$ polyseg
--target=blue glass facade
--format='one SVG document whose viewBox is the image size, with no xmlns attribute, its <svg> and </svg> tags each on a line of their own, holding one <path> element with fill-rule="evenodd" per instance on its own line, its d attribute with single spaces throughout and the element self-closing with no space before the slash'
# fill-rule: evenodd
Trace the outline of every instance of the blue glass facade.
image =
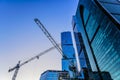
<svg viewBox="0 0 120 80">
<path fill-rule="evenodd" d="M 98 67 L 101 71 L 105 71 L 109 72 L 113 80 L 120 80 L 120 3 L 116 0 L 80 0 L 79 3 L 76 14 L 73 18 L 73 26 L 74 32 L 80 32 L 82 36 L 89 59 L 92 66 L 92 70 L 98 70 Z"/>
<path fill-rule="evenodd" d="M 62 32 L 61 35 L 61 45 L 63 53 L 69 58 L 75 58 L 75 52 L 74 51 L 72 39 L 71 32 Z"/>
<path fill-rule="evenodd" d="M 85 69 L 87 70 L 88 74 L 85 78 L 85 76 L 84 74 L 83 76 L 85 79 L 87 76 L 87 80 L 88 78 L 92 79 L 92 71 L 91 66 L 89 61 L 88 56 L 86 52 L 86 51 L 83 40 L 81 34 L 81 33 L 74 32 L 75 40 L 76 42 L 78 55 L 79 59 L 80 67 L 81 69 L 80 73 L 83 74 L 83 71 L 81 70 Z"/>
<path fill-rule="evenodd" d="M 49 70 L 45 71 L 45 72 L 41 74 L 40 80 L 69 80 L 69 73 L 67 71 L 63 71 L 53 70 Z"/>
<path fill-rule="evenodd" d="M 75 64 L 76 66 L 75 52 L 73 46 L 71 34 L 71 32 L 64 32 L 62 33 L 61 34 L 61 44 L 63 53 L 67 56 L 67 59 L 62 58 L 62 68 L 63 72 L 64 70 L 69 72 L 70 76 L 70 77 L 74 77 L 74 75 L 72 71 L 70 69 L 71 64 L 69 63 Z"/>
</svg>

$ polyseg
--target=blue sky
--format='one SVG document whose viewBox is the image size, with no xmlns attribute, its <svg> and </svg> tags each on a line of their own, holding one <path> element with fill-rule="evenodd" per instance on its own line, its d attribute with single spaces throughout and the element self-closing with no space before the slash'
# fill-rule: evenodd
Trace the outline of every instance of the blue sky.
<svg viewBox="0 0 120 80">
<path fill-rule="evenodd" d="M 0 0 L 0 64 L 1 62 L 0 71 L 0 76 L 1 80 L 10 80 L 13 74 L 13 72 L 9 73 L 7 71 L 9 68 L 15 66 L 18 61 L 21 60 L 21 62 L 23 62 L 33 56 L 47 49 L 52 46 L 52 45 L 46 37 L 35 23 L 33 18 L 37 18 L 41 20 L 41 21 L 45 26 L 48 30 L 53 36 L 57 42 L 60 42 L 60 33 L 64 31 L 72 31 L 72 24 L 71 26 L 72 16 L 75 14 L 78 1 L 79 0 Z M 42 72 L 48 69 L 55 69 L 60 70 L 61 68 L 61 55 L 55 50 L 53 50 L 41 57 L 40 58 L 39 60 L 36 60 L 27 64 L 20 68 L 20 70 L 18 74 L 17 80 L 38 80 Z"/>
</svg>

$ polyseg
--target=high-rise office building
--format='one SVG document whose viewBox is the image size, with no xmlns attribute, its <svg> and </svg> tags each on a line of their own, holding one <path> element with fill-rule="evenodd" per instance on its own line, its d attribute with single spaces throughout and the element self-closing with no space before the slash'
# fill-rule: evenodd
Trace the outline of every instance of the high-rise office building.
<svg viewBox="0 0 120 80">
<path fill-rule="evenodd" d="M 68 71 L 69 73 L 71 78 L 73 78 L 75 74 L 73 74 L 73 71 L 71 70 L 72 65 L 76 65 L 75 52 L 73 47 L 73 42 L 72 42 L 71 32 L 63 32 L 61 33 L 61 47 L 62 47 L 62 50 L 64 54 L 65 55 L 67 56 L 67 59 L 64 58 L 62 58 L 62 69 L 63 71 Z M 72 64 L 72 65 L 71 64 Z"/>
<path fill-rule="evenodd" d="M 41 74 L 40 80 L 69 80 L 69 76 L 70 78 L 68 71 L 64 71 L 54 70 L 49 70 L 45 71 L 45 72 Z"/>
<path fill-rule="evenodd" d="M 76 14 L 73 18 L 72 23 L 74 32 L 77 33 L 81 33 L 88 57 L 93 71 L 98 70 L 99 76 L 101 71 L 105 71 L 109 72 L 113 80 L 120 80 L 120 1 L 118 0 L 80 0 L 77 9 Z"/>
<path fill-rule="evenodd" d="M 88 57 L 84 44 L 81 34 L 82 33 L 78 33 L 74 32 L 75 40 L 77 47 L 78 56 L 81 70 L 80 71 L 81 76 L 83 76 L 83 79 L 87 80 L 90 79 L 92 80 L 93 78 L 92 79 L 93 76 L 91 67 Z M 83 75 L 81 74 L 84 74 L 85 69 L 87 72 L 87 74 Z"/>
<path fill-rule="evenodd" d="M 77 47 L 78 55 L 80 63 L 81 70 L 80 71 L 80 77 L 79 75 L 80 78 L 78 79 L 85 80 L 100 80 L 102 79 L 100 79 L 98 71 L 92 71 L 91 66 L 89 61 L 88 56 L 86 52 L 86 51 L 82 37 L 80 32 L 78 33 L 74 33 Z M 103 71 L 101 73 L 103 79 L 102 80 L 108 80 L 112 80 L 111 75 L 110 76 L 109 72 Z"/>
</svg>

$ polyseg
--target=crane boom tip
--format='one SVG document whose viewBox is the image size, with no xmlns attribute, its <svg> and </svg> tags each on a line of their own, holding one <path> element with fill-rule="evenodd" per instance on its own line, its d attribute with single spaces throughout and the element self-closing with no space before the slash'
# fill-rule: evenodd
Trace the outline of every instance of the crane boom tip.
<svg viewBox="0 0 120 80">
<path fill-rule="evenodd" d="M 38 21 L 38 18 L 35 18 L 34 20 L 35 22 Z"/>
</svg>

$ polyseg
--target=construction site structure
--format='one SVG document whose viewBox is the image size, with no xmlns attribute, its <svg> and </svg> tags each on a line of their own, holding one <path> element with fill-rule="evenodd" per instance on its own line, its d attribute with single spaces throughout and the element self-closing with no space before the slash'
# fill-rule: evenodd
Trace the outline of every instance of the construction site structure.
<svg viewBox="0 0 120 80">
<path fill-rule="evenodd" d="M 39 27 L 50 41 L 53 45 L 55 47 L 52 47 L 46 50 L 35 56 L 20 64 L 20 60 L 18 63 L 15 67 L 9 69 L 8 72 L 11 72 L 15 70 L 14 74 L 12 78 L 12 80 L 16 80 L 17 75 L 20 67 L 28 63 L 29 62 L 30 62 L 36 59 L 39 59 L 39 57 L 50 51 L 55 48 L 57 49 L 60 54 L 61 54 L 63 58 L 67 59 L 67 56 L 63 54 L 65 53 L 62 52 L 62 50 L 59 46 L 59 44 L 57 44 L 57 43 L 47 30 L 41 22 L 36 18 L 34 20 Z M 71 65 L 72 69 L 76 69 L 74 65 L 70 62 L 70 66 L 71 64 L 72 66 Z M 72 70 L 75 71 L 77 70 Z"/>
<path fill-rule="evenodd" d="M 39 59 L 39 57 L 54 49 L 56 48 L 54 47 L 52 47 L 44 51 L 33 57 L 32 57 L 24 62 L 22 63 L 21 64 L 19 60 L 18 64 L 14 67 L 9 69 L 8 72 L 11 72 L 15 70 L 14 74 L 12 78 L 12 80 L 16 80 L 17 75 L 20 67 L 36 59 Z"/>
<path fill-rule="evenodd" d="M 51 35 L 40 21 L 40 19 L 39 21 L 36 17 L 34 20 L 36 23 L 46 36 L 53 45 L 59 52 L 64 58 L 67 58 L 67 56 L 63 54 L 62 50 L 59 46 Z"/>
<path fill-rule="evenodd" d="M 34 20 L 35 22 L 43 32 L 45 35 L 53 45 L 59 52 L 62 56 L 64 59 L 70 59 L 67 57 L 68 56 L 64 54 L 62 50 L 59 46 L 55 40 L 51 35 L 40 21 L 39 19 L 35 18 Z M 70 66 L 69 67 L 73 70 L 70 70 L 74 73 L 72 74 L 76 74 L 78 71 L 75 65 L 70 61 L 69 60 L 69 64 Z M 75 78 L 78 76 L 74 75 Z"/>
</svg>

